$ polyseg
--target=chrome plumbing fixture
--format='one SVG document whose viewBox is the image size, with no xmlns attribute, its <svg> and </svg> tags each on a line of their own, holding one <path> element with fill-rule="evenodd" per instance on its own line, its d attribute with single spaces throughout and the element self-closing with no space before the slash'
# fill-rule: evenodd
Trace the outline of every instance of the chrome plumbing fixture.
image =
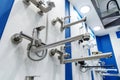
<svg viewBox="0 0 120 80">
<path fill-rule="evenodd" d="M 41 27 L 34 28 L 32 33 L 32 37 L 29 36 L 21 32 L 19 33 L 14 34 L 11 38 L 12 43 L 17 44 L 21 43 L 23 39 L 23 38 L 29 41 L 30 41 L 30 42 L 27 47 L 27 52 L 28 58 L 34 61 L 39 61 L 45 58 L 45 57 L 47 53 L 47 49 L 44 49 L 40 51 L 35 52 L 37 51 L 33 51 L 33 49 L 35 49 L 43 45 L 47 45 L 41 41 L 42 40 L 38 38 L 39 32 L 45 28 L 45 26 L 39 26 Z M 35 57 L 38 59 L 34 59 L 32 56 L 31 58 L 31 53 L 36 53 L 34 54 L 38 57 Z"/>
<path fill-rule="evenodd" d="M 102 54 L 102 52 L 98 51 L 94 51 L 93 53 L 92 51 L 92 55 Z"/>
<path fill-rule="evenodd" d="M 61 25 L 60 31 L 62 32 L 64 29 L 76 24 L 81 23 L 86 21 L 86 17 L 83 17 L 81 20 L 77 21 L 71 23 L 65 24 L 65 20 L 68 18 L 70 18 L 70 16 L 66 16 L 68 17 L 61 18 L 57 17 L 56 19 L 53 19 L 51 23 L 53 24 L 51 25 L 55 25 L 58 21 Z"/>
<path fill-rule="evenodd" d="M 30 5 L 30 2 L 34 4 L 36 7 L 40 9 L 40 11 L 38 13 L 41 15 L 43 15 L 43 13 L 46 13 L 50 11 L 50 9 L 51 11 L 54 6 L 55 8 L 55 6 L 54 2 L 48 1 L 47 2 L 47 6 L 45 6 L 44 2 L 40 0 L 23 0 L 23 1 L 26 5 Z"/>
<path fill-rule="evenodd" d="M 114 68 L 114 66 L 113 65 L 109 65 L 99 66 L 84 66 L 84 65 L 80 67 L 85 68 Z"/>
<path fill-rule="evenodd" d="M 70 54 L 66 53 L 63 51 L 61 51 L 57 49 L 51 49 L 49 53 L 50 56 L 54 56 L 55 54 L 59 54 L 58 59 L 60 60 L 60 64 L 63 64 L 64 60 L 64 58 L 69 58 L 70 56 Z"/>
<path fill-rule="evenodd" d="M 27 76 L 26 75 L 25 80 L 34 80 L 35 77 L 41 77 L 39 76 Z"/>
<path fill-rule="evenodd" d="M 110 72 L 118 72 L 118 70 L 116 69 L 110 69 L 106 68 L 108 69 L 102 68 L 98 69 L 93 69 L 93 70 L 101 75 L 101 77 L 105 76 L 109 76 L 120 77 L 120 74 L 116 73 L 117 74 L 107 73 Z"/>
<path fill-rule="evenodd" d="M 84 42 L 85 41 L 89 41 L 90 40 L 90 33 L 88 33 L 89 35 L 86 35 L 83 39 L 79 40 L 78 44 L 79 42 L 79 44 Z"/>
<path fill-rule="evenodd" d="M 62 45 L 68 42 L 71 42 L 82 39 L 86 36 L 91 35 L 87 33 L 81 35 L 70 38 L 68 38 L 64 40 L 49 44 L 46 44 L 41 41 L 42 40 L 38 38 L 38 32 L 42 30 L 44 27 L 45 26 L 43 26 L 33 29 L 33 32 L 32 37 L 29 36 L 21 32 L 18 34 L 18 33 L 14 35 L 11 37 L 11 41 L 15 44 L 20 44 L 18 43 L 22 42 L 22 38 L 29 40 L 30 42 L 28 45 L 27 49 L 28 51 L 28 56 L 31 60 L 35 61 L 39 61 L 45 58 L 45 57 L 47 53 L 47 49 L 50 48 Z M 33 59 L 30 55 L 31 52 L 35 53 L 39 58 L 40 59 Z M 41 53 L 40 55 L 38 54 Z"/>
<path fill-rule="evenodd" d="M 111 76 L 116 77 L 120 77 L 120 74 L 117 74 L 105 73 L 100 74 L 103 76 Z"/>
<path fill-rule="evenodd" d="M 49 56 L 54 56 L 56 53 L 60 55 L 58 57 L 60 61 L 60 64 L 70 63 L 75 62 L 89 60 L 97 59 L 110 57 L 112 56 L 112 53 L 108 53 L 95 55 L 86 57 L 83 57 L 75 59 L 65 59 L 66 55 L 68 58 L 70 55 L 65 53 L 65 49 L 63 48 L 61 48 L 61 51 L 56 49 L 52 49 L 49 54 L 51 55 Z M 84 64 L 85 64 L 85 63 L 84 62 Z"/>
<path fill-rule="evenodd" d="M 109 69 L 101 68 L 99 69 L 94 69 L 94 71 L 99 72 L 103 72 L 104 73 L 109 71 L 116 72 L 118 70 L 116 69 L 112 68 L 114 69 L 111 69 L 107 68 Z"/>
<path fill-rule="evenodd" d="M 84 34 L 82 34 L 74 37 L 68 38 L 67 39 L 56 42 L 49 44 L 40 46 L 35 49 L 31 50 L 33 51 L 40 52 L 38 51 L 44 50 L 50 48 L 52 48 L 58 46 L 63 45 L 68 42 L 71 42 L 82 39 L 86 36 L 91 35 L 87 33 Z"/>
</svg>

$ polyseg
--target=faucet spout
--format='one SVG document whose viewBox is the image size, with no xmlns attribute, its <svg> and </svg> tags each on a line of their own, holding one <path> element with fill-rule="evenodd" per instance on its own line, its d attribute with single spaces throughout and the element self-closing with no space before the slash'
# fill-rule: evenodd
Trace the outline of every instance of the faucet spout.
<svg viewBox="0 0 120 80">
<path fill-rule="evenodd" d="M 79 23 L 84 22 L 86 21 L 86 17 L 82 18 L 81 20 L 77 21 L 64 25 L 64 27 L 62 28 L 67 28 L 68 27 Z"/>
</svg>

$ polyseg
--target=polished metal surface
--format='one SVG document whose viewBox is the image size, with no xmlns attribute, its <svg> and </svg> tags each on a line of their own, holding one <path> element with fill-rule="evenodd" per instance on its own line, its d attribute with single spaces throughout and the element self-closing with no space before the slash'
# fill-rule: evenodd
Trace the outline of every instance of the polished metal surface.
<svg viewBox="0 0 120 80">
<path fill-rule="evenodd" d="M 23 39 L 25 39 L 31 42 L 27 45 L 27 54 L 28 58 L 34 61 L 39 61 L 45 58 L 47 54 L 47 50 L 46 49 L 36 52 L 35 50 L 35 52 L 31 50 L 34 49 L 35 49 L 39 47 L 40 46 L 44 45 L 46 44 L 42 42 L 40 38 L 39 40 L 38 34 L 39 36 L 39 31 L 43 30 L 45 27 L 46 26 L 39 26 L 41 27 L 34 28 L 32 33 L 32 37 L 31 37 L 27 35 L 22 32 L 15 34 L 11 37 L 11 39 L 12 43 L 17 44 L 21 43 Z M 34 55 L 31 56 L 31 54 L 33 54 L 34 52 Z"/>
<path fill-rule="evenodd" d="M 55 6 L 54 2 L 48 1 L 47 2 L 47 6 L 45 6 L 45 5 L 42 1 L 32 0 L 23 0 L 23 1 L 26 5 L 30 5 L 30 2 L 34 4 L 36 7 L 40 9 L 40 11 L 38 13 L 41 15 L 43 15 L 43 13 L 47 13 L 48 12 L 54 7 L 55 7 Z"/>
<path fill-rule="evenodd" d="M 103 58 L 107 58 L 112 56 L 112 53 L 107 53 L 103 54 L 100 54 L 91 56 L 78 58 L 76 59 L 68 59 L 64 60 L 63 64 L 64 63 L 68 63 L 81 61 L 90 60 Z"/>
<path fill-rule="evenodd" d="M 111 76 L 120 77 L 120 74 L 117 74 L 105 73 L 100 74 L 103 76 Z"/>
<path fill-rule="evenodd" d="M 66 38 L 68 39 L 63 40 L 53 43 L 41 46 L 34 50 L 32 51 L 40 51 L 45 49 L 52 48 L 58 46 L 63 45 L 68 42 L 71 42 L 82 39 L 84 38 L 85 34 L 84 34 L 70 38 Z"/>
<path fill-rule="evenodd" d="M 79 23 L 84 22 L 86 21 L 86 17 L 83 17 L 81 20 L 77 21 L 67 24 L 65 24 L 63 28 L 66 28 Z"/>
<path fill-rule="evenodd" d="M 65 24 L 65 19 L 70 18 L 70 16 L 67 16 L 63 18 L 56 17 L 58 18 L 54 19 L 53 19 L 51 23 L 53 24 L 51 25 L 55 25 L 58 21 L 61 25 L 60 31 L 62 32 L 64 29 L 76 24 L 81 23 L 86 21 L 86 17 L 83 17 L 81 20 L 77 21 L 71 23 Z"/>
</svg>

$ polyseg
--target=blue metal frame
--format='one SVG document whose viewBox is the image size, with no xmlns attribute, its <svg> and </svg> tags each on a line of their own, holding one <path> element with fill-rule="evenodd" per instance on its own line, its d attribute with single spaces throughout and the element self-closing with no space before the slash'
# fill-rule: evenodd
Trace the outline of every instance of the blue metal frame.
<svg viewBox="0 0 120 80">
<path fill-rule="evenodd" d="M 120 31 L 118 31 L 116 32 L 117 38 L 120 38 Z"/>
<path fill-rule="evenodd" d="M 65 80 L 72 80 L 73 79 L 72 76 L 72 64 L 70 63 L 66 64 L 65 65 Z M 65 16 L 70 16 L 70 4 L 68 0 L 65 0 Z M 70 28 L 66 28 L 65 31 L 65 38 L 67 38 L 71 37 L 71 33 Z M 66 48 L 66 52 L 70 54 L 71 56 L 71 45 L 70 47 L 71 43 L 66 43 L 65 46 L 70 46 Z M 70 19 L 67 19 L 65 23 L 70 23 Z"/>
<path fill-rule="evenodd" d="M 112 52 L 112 58 L 106 59 L 102 59 L 100 60 L 105 62 L 105 65 L 112 65 L 110 64 L 114 65 L 114 66 L 117 70 L 117 72 L 108 72 L 114 74 L 118 74 L 119 73 L 118 68 L 114 54 L 114 50 L 113 50 L 111 42 L 110 37 L 109 35 L 105 35 L 105 36 L 98 37 L 97 35 L 96 39 L 99 52 L 100 51 L 104 53 L 108 52 Z M 106 76 L 102 79 L 105 80 L 120 80 L 120 77 L 119 77 Z"/>
<path fill-rule="evenodd" d="M 0 39 L 1 37 L 3 32 L 7 21 L 11 10 L 12 6 L 14 2 L 14 0 L 0 0 Z"/>
</svg>

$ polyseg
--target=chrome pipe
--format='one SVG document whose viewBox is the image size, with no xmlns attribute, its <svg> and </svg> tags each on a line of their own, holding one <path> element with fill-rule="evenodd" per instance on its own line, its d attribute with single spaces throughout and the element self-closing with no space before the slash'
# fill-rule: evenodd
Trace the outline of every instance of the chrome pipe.
<svg viewBox="0 0 120 80">
<path fill-rule="evenodd" d="M 39 2 L 38 2 L 35 0 L 28 0 L 31 1 L 34 5 L 39 6 Z"/>
<path fill-rule="evenodd" d="M 53 43 L 45 45 L 39 47 L 32 51 L 39 51 L 50 48 L 54 47 L 65 44 L 65 43 L 72 42 L 78 40 L 83 39 L 83 38 L 85 34 L 84 34 L 70 38 L 60 41 Z"/>
<path fill-rule="evenodd" d="M 115 66 L 111 65 L 99 66 L 86 66 L 82 65 L 81 67 L 86 68 L 115 68 L 113 67 Z"/>
<path fill-rule="evenodd" d="M 63 28 L 66 28 L 79 23 L 84 22 L 86 21 L 86 17 L 82 18 L 81 20 L 74 22 L 64 25 Z"/>
<path fill-rule="evenodd" d="M 94 69 L 94 71 L 98 72 L 102 72 L 113 71 L 117 71 L 117 69 L 106 69 L 102 68 L 104 69 Z"/>
<path fill-rule="evenodd" d="M 115 74 L 105 73 L 100 74 L 103 76 L 111 76 L 120 77 L 120 74 Z"/>
<path fill-rule="evenodd" d="M 49 1 L 47 2 L 48 6 L 47 7 L 43 6 L 46 5 L 41 1 L 33 0 L 25 0 L 28 1 L 29 4 L 29 1 L 31 1 L 36 7 L 40 9 L 40 11 L 44 12 L 45 13 L 49 11 L 54 7 L 55 7 L 55 4 L 54 3 Z"/>
<path fill-rule="evenodd" d="M 33 38 L 27 35 L 22 32 L 20 32 L 20 35 L 21 37 L 30 41 L 33 41 Z"/>
<path fill-rule="evenodd" d="M 106 53 L 104 54 L 95 55 L 91 56 L 85 57 L 74 59 L 65 59 L 63 63 L 65 64 L 66 63 L 76 62 L 81 61 L 90 60 L 94 59 L 105 58 L 113 56 L 112 55 L 112 53 Z"/>
</svg>

